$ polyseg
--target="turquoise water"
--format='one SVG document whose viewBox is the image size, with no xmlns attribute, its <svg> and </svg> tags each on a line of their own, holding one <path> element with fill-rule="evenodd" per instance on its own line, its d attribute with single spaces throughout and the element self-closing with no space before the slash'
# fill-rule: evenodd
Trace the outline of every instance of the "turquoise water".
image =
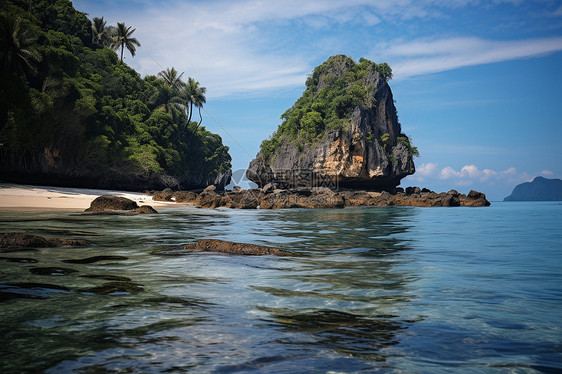
<svg viewBox="0 0 562 374">
<path fill-rule="evenodd" d="M 0 372 L 4 373 L 43 371 L 48 373 L 149 372 L 231 373 L 260 372 L 287 373 L 303 372 L 464 373 L 556 373 L 562 371 L 562 207 L 558 203 L 494 203 L 490 208 L 365 208 L 334 210 L 203 210 L 182 207 L 163 210 L 158 216 L 84 216 L 67 212 L 0 212 L 0 232 L 18 231 L 50 236 L 86 238 L 95 244 L 86 248 L 56 248 L 0 253 Z M 296 253 L 294 257 L 248 257 L 200 253 L 183 255 L 176 247 L 205 237 L 276 246 Z M 113 256 L 81 261 L 96 256 Z"/>
</svg>

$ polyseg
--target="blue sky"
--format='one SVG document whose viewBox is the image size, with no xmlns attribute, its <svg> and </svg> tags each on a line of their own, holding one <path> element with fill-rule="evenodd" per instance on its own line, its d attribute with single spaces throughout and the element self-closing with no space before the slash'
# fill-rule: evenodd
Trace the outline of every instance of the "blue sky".
<svg viewBox="0 0 562 374">
<path fill-rule="evenodd" d="M 269 136 L 280 123 L 279 117 L 302 93 L 307 74 L 333 54 L 346 54 L 357 60 L 361 57 L 391 64 L 395 77 L 390 83 L 403 129 L 420 151 L 421 157 L 415 159 L 417 173 L 403 180 L 402 186 L 416 185 L 443 192 L 453 188 L 465 193 L 472 188 L 485 192 L 491 200 L 499 200 L 508 195 L 515 185 L 541 175 L 550 178 L 562 178 L 562 0 L 496 0 L 492 1 L 464 0 L 307 0 L 218 0 L 214 1 L 74 0 L 75 7 L 92 17 L 103 16 L 111 24 L 123 22 L 136 28 L 135 35 L 142 44 L 134 58 L 127 54 L 125 61 L 144 76 L 172 66 L 199 81 L 208 90 L 203 125 L 222 136 L 224 143 L 230 146 L 236 181 L 258 151 L 260 142 Z"/>
</svg>

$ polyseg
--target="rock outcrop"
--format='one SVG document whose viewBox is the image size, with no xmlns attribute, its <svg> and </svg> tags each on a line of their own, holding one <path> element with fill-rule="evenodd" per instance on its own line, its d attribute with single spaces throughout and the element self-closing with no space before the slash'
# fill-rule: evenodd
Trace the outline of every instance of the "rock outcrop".
<svg viewBox="0 0 562 374">
<path fill-rule="evenodd" d="M 50 238 L 37 235 L 21 233 L 0 233 L 0 248 L 4 249 L 25 248 L 61 247 L 73 247 L 90 245 L 88 241 L 83 239 L 57 238 Z"/>
<path fill-rule="evenodd" d="M 409 139 L 402 133 L 391 90 L 384 75 L 377 71 L 377 65 L 366 60 L 357 65 L 349 58 L 340 55 L 331 57 L 322 65 L 316 68 L 301 99 L 284 115 L 285 121 L 268 142 L 275 142 L 274 156 L 269 156 L 263 146 L 256 157 L 250 164 L 246 174 L 249 179 L 262 187 L 269 183 L 276 183 L 286 188 L 302 186 L 325 186 L 331 188 L 345 188 L 386 191 L 394 192 L 401 179 L 415 171 L 412 155 L 418 151 L 410 145 Z M 344 108 L 340 102 L 346 100 L 347 96 L 326 96 L 326 90 L 331 90 L 344 79 L 349 81 L 345 92 L 355 90 L 364 94 L 352 95 Z M 314 125 L 322 130 L 313 141 L 307 142 L 298 135 L 282 135 L 291 131 L 301 134 L 303 128 L 315 119 Z M 312 96 L 314 100 L 305 114 L 298 112 L 299 101 Z M 328 115 L 326 107 L 334 107 L 336 115 L 340 116 L 327 125 Z M 292 116 L 302 116 L 302 119 L 294 119 L 296 130 L 286 129 Z M 319 114 L 308 116 L 317 109 Z"/>
<path fill-rule="evenodd" d="M 129 215 L 142 214 L 154 214 L 158 213 L 155 209 L 148 205 L 140 206 L 134 201 L 124 197 L 109 195 L 102 195 L 93 200 L 89 208 L 84 211 L 93 214 L 125 214 Z"/>
<path fill-rule="evenodd" d="M 531 182 L 526 182 L 516 186 L 511 194 L 504 199 L 504 201 L 562 201 L 562 179 L 549 179 L 542 177 L 537 177 Z"/>
<path fill-rule="evenodd" d="M 287 190 L 273 188 L 268 185 L 261 189 L 253 189 L 234 192 L 226 192 L 218 193 L 213 190 L 208 190 L 201 192 L 195 201 L 195 206 L 201 208 L 210 208 L 225 207 L 237 209 L 258 209 L 319 208 L 337 208 L 367 206 L 385 207 L 390 206 L 445 207 L 456 207 L 460 206 L 475 207 L 482 207 L 491 205 L 484 193 L 471 190 L 467 195 L 461 194 L 455 190 L 439 193 L 417 187 L 410 187 L 403 191 L 399 191 L 393 194 L 386 191 L 347 190 L 341 191 L 333 191 L 324 187 L 301 187 Z"/>
</svg>

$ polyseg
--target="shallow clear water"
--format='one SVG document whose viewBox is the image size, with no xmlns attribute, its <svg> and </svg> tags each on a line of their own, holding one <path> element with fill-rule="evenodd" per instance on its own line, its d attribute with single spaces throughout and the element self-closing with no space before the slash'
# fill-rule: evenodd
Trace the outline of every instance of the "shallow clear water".
<svg viewBox="0 0 562 374">
<path fill-rule="evenodd" d="M 86 238 L 95 244 L 86 248 L 56 248 L 0 253 L 0 372 L 5 373 L 30 371 L 95 373 L 107 371 L 148 372 L 265 372 L 288 373 L 302 372 L 477 373 L 554 373 L 562 370 L 562 206 L 558 203 L 494 203 L 490 208 L 366 208 L 335 210 L 281 210 L 277 211 L 203 210 L 182 207 L 164 210 L 158 216 L 86 216 L 65 212 L 0 212 L 0 232 L 18 231 L 50 236 Z M 205 237 L 276 246 L 296 253 L 294 257 L 249 257 L 201 253 L 181 254 L 176 247 Z M 90 258 L 94 256 L 114 256 L 75 263 L 65 261 Z"/>
</svg>

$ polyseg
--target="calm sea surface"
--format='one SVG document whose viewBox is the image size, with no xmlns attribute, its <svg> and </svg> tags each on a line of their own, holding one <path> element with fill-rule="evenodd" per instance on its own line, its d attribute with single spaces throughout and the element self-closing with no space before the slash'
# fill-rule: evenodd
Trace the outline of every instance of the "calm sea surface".
<svg viewBox="0 0 562 374">
<path fill-rule="evenodd" d="M 248 372 L 296 373 L 302 372 L 465 373 L 562 373 L 562 205 L 558 203 L 495 203 L 488 208 L 365 208 L 334 210 L 202 210 L 184 207 L 168 209 L 155 216 L 87 216 L 66 212 L 0 212 L 0 232 L 18 231 L 49 236 L 85 238 L 95 244 L 86 248 L 56 248 L 0 253 L 0 373 L 36 371 L 94 373 L 114 371 L 215 373 Z M 203 237 L 275 246 L 295 253 L 294 257 L 250 257 L 201 253 L 184 255 L 177 247 Z"/>
</svg>

